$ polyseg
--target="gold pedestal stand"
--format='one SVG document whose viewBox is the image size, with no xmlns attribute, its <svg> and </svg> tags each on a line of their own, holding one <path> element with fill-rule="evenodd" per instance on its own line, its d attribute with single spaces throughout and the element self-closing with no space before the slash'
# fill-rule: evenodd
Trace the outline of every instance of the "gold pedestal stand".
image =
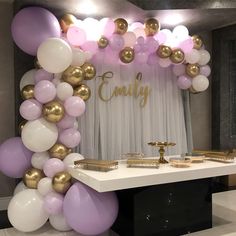
<svg viewBox="0 0 236 236">
<path fill-rule="evenodd" d="M 166 159 L 165 161 L 164 155 L 165 151 L 165 147 L 173 146 L 177 145 L 175 143 L 161 142 L 149 142 L 148 145 L 155 147 L 159 147 L 159 152 L 160 156 L 159 161 L 160 164 L 165 164 L 169 162 Z"/>
</svg>

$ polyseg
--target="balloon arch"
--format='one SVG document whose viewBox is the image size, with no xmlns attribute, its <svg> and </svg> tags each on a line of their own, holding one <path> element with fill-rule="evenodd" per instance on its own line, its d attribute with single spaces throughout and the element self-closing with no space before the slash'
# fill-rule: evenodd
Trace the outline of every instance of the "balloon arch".
<svg viewBox="0 0 236 236">
<path fill-rule="evenodd" d="M 109 56 L 106 63 L 125 64 L 133 63 L 154 66 L 158 64 L 162 67 L 172 67 L 174 73 L 177 77 L 177 86 L 181 89 L 190 89 L 195 92 L 200 92 L 206 90 L 209 84 L 207 77 L 211 71 L 207 64 L 210 59 L 210 53 L 204 49 L 202 38 L 198 35 L 190 36 L 187 28 L 181 25 L 174 28 L 172 32 L 167 29 L 160 30 L 160 23 L 154 18 L 147 19 L 144 24 L 136 21 L 129 26 L 125 19 L 119 18 L 115 20 L 104 18 L 99 21 L 88 17 L 82 21 L 69 14 L 64 15 L 59 22 L 55 16 L 46 9 L 39 7 L 27 7 L 18 12 L 15 16 L 12 23 L 12 34 L 15 44 L 26 53 L 37 57 L 36 69 L 32 69 L 24 74 L 20 82 L 21 95 L 24 100 L 20 107 L 20 114 L 25 119 L 21 124 L 21 137 L 8 138 L 0 147 L 0 170 L 6 175 L 13 178 L 23 178 L 23 181 L 18 184 L 8 208 L 8 216 L 10 221 L 15 228 L 24 232 L 32 232 L 43 226 L 48 219 L 53 227 L 60 231 L 74 230 L 85 235 L 97 235 L 107 230 L 114 222 L 118 213 L 118 202 L 114 192 L 99 193 L 79 182 L 74 182 L 66 168 L 84 157 L 77 153 L 72 153 L 72 149 L 80 143 L 80 135 L 76 125 L 76 118 L 81 116 L 85 110 L 85 101 L 89 99 L 91 92 L 85 81 L 95 78 L 96 68 L 89 62 L 101 49 Z"/>
</svg>

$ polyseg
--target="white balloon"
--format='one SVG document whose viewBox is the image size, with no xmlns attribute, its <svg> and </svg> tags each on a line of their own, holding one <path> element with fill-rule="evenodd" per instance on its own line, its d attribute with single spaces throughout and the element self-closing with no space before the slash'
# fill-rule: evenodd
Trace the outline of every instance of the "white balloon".
<svg viewBox="0 0 236 236">
<path fill-rule="evenodd" d="M 20 192 L 25 190 L 28 189 L 24 184 L 22 180 L 21 182 L 18 183 L 14 191 L 13 195 L 15 195 Z"/>
<path fill-rule="evenodd" d="M 136 37 L 135 33 L 131 32 L 127 31 L 129 32 L 127 32 L 123 35 L 124 43 L 126 47 L 130 47 L 134 46 L 134 45 L 136 41 Z"/>
<path fill-rule="evenodd" d="M 195 49 L 192 49 L 191 52 L 185 54 L 185 58 L 186 62 L 190 63 L 191 64 L 197 63 L 199 61 L 200 57 L 199 51 Z"/>
<path fill-rule="evenodd" d="M 49 193 L 54 191 L 52 187 L 52 178 L 46 177 L 44 178 L 42 178 L 39 182 L 37 187 L 39 192 L 42 196 L 46 196 Z"/>
<path fill-rule="evenodd" d="M 33 167 L 41 170 L 43 169 L 44 164 L 50 157 L 48 153 L 49 152 L 37 152 L 32 155 L 31 163 Z"/>
<path fill-rule="evenodd" d="M 20 89 L 21 91 L 23 87 L 30 84 L 34 84 L 34 77 L 37 70 L 35 69 L 34 69 L 27 71 L 22 77 L 20 83 Z"/>
<path fill-rule="evenodd" d="M 63 214 L 62 213 L 57 215 L 52 215 L 49 217 L 49 221 L 53 228 L 57 229 L 56 230 L 64 232 L 65 231 L 69 231 L 73 229 L 67 224 L 66 220 Z"/>
<path fill-rule="evenodd" d="M 179 41 L 182 41 L 188 38 L 189 34 L 189 32 L 187 28 L 183 25 L 179 25 L 177 26 L 173 29 L 173 33 L 172 31 L 174 37 Z"/>
<path fill-rule="evenodd" d="M 200 57 L 198 61 L 198 64 L 202 66 L 207 64 L 210 60 L 210 53 L 206 50 L 202 50 L 204 49 L 200 50 L 199 49 L 199 53 Z"/>
<path fill-rule="evenodd" d="M 62 72 L 67 68 L 69 67 L 72 61 L 72 51 L 68 43 L 67 44 L 64 40 L 57 38 L 50 38 L 46 40 L 39 46 L 37 53 L 37 57 L 40 65 L 47 71 L 51 73 L 58 73 Z"/>
<path fill-rule="evenodd" d="M 193 89 L 199 92 L 201 92 L 207 89 L 209 85 L 209 81 L 206 76 L 200 75 L 197 76 L 192 79 L 192 85 Z"/>
<path fill-rule="evenodd" d="M 44 118 L 40 118 L 38 119 L 33 121 L 29 121 L 27 122 L 22 130 L 22 141 L 25 146 L 30 150 L 34 152 L 42 152 L 46 151 L 52 147 L 56 142 L 58 137 L 58 130 L 56 125 L 52 123 L 47 122 Z"/>
<path fill-rule="evenodd" d="M 81 160 L 85 158 L 80 154 L 78 153 L 72 153 L 68 155 L 67 155 L 63 161 L 67 169 L 69 166 L 73 166 L 74 165 L 74 161 Z"/>
<path fill-rule="evenodd" d="M 57 90 L 57 96 L 59 99 L 63 101 L 72 96 L 73 96 L 73 88 L 69 83 L 63 82 L 59 84 L 58 83 Z"/>
<path fill-rule="evenodd" d="M 45 224 L 49 217 L 48 213 L 44 210 L 43 203 L 44 202 L 43 197 L 39 194 L 37 190 L 32 189 L 28 189 L 20 192 L 13 197 L 10 202 L 8 208 L 8 216 L 9 220 L 13 226 L 15 228 L 20 231 L 25 232 L 31 232 L 36 230 L 40 228 Z"/>
<path fill-rule="evenodd" d="M 72 61 L 71 65 L 76 66 L 80 66 L 84 64 L 86 59 L 86 57 L 85 53 L 81 50 L 77 48 L 73 48 L 72 51 L 72 56 L 73 54 Z"/>
</svg>

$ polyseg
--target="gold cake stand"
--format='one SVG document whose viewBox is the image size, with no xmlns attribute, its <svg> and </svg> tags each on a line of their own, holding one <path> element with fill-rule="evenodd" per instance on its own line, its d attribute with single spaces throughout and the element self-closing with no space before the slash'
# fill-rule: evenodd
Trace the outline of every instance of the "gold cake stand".
<svg viewBox="0 0 236 236">
<path fill-rule="evenodd" d="M 177 144 L 170 142 L 150 142 L 147 144 L 154 147 L 158 147 L 159 148 L 159 152 L 160 156 L 159 161 L 160 164 L 165 164 L 169 162 L 164 158 L 165 148 L 167 147 L 174 146 Z"/>
</svg>

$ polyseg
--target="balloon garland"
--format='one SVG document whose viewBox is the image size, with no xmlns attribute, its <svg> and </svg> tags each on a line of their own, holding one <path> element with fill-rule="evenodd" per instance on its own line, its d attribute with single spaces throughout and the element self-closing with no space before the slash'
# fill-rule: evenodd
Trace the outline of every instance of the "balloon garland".
<svg viewBox="0 0 236 236">
<path fill-rule="evenodd" d="M 94 78 L 96 74 L 96 68 L 90 63 L 90 59 L 100 50 L 104 50 L 109 56 L 109 62 L 125 64 L 132 63 L 154 65 L 158 64 L 162 67 L 172 66 L 173 72 L 177 77 L 177 86 L 182 89 L 188 89 L 199 92 L 206 90 L 209 84 L 207 77 L 211 71 L 207 64 L 210 59 L 210 54 L 203 47 L 203 42 L 200 36 L 195 35 L 190 37 L 187 28 L 183 26 L 176 26 L 172 32 L 166 29 L 160 29 L 160 23 L 154 18 L 147 19 L 144 23 L 136 22 L 130 25 L 122 18 L 115 19 L 105 18 L 98 21 L 89 17 L 82 21 L 70 14 L 66 14 L 58 21 L 56 17 L 47 10 L 40 7 L 27 7 L 18 12 L 13 19 L 11 30 L 14 41 L 24 52 L 37 57 L 35 61 L 35 68 L 25 73 L 20 82 L 20 88 L 23 101 L 20 107 L 20 114 L 24 119 L 19 126 L 20 137 L 10 138 L 0 145 L 0 170 L 6 175 L 13 178 L 23 178 L 23 182 L 18 183 L 8 209 L 8 216 L 10 221 L 15 228 L 24 232 L 32 232 L 43 226 L 48 219 L 53 227 L 60 231 L 67 231 L 72 229 L 84 235 L 97 235 L 107 230 L 114 222 L 118 213 L 118 202 L 114 192 L 104 193 L 99 193 L 79 182 L 74 182 L 66 169 L 76 161 L 84 157 L 71 151 L 80 143 L 80 135 L 76 125 L 76 118 L 81 116 L 85 111 L 85 103 L 91 96 L 90 88 L 86 85 L 86 81 Z"/>
</svg>

